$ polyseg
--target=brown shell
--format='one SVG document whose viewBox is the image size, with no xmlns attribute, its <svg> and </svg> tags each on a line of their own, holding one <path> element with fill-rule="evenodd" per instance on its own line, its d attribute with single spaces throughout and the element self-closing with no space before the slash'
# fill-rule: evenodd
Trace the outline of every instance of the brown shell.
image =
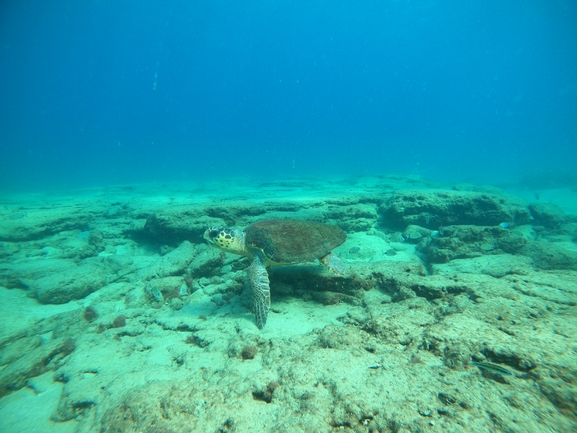
<svg viewBox="0 0 577 433">
<path fill-rule="evenodd" d="M 262 250 L 268 259 L 277 263 L 297 263 L 311 261 L 323 257 L 346 240 L 346 234 L 337 226 L 308 221 L 294 220 L 265 220 L 252 224 L 245 229 L 245 245 L 249 248 Z"/>
</svg>

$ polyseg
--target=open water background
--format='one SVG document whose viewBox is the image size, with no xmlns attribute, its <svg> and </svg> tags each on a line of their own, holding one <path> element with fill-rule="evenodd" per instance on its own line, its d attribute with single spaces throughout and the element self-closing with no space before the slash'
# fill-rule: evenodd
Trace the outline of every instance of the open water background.
<svg viewBox="0 0 577 433">
<path fill-rule="evenodd" d="M 8 191 L 97 186 L 120 183 L 186 181 L 240 177 L 271 180 L 305 176 L 324 177 L 384 174 L 417 174 L 444 181 L 487 183 L 508 183 L 534 177 L 551 176 L 571 182 L 577 161 L 577 2 L 572 0 L 474 1 L 441 0 L 211 1 L 3 0 L 0 7 L 0 190 Z"/>
</svg>

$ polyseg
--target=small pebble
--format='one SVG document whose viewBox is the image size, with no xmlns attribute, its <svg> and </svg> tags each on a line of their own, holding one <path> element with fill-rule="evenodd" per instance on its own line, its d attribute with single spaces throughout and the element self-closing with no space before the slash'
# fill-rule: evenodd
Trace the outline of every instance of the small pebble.
<svg viewBox="0 0 577 433">
<path fill-rule="evenodd" d="M 390 256 L 394 256 L 398 253 L 393 249 L 390 249 L 385 252 L 385 255 Z"/>
<path fill-rule="evenodd" d="M 120 315 L 113 320 L 112 325 L 115 328 L 123 327 L 126 326 L 126 316 L 122 315 Z"/>
<path fill-rule="evenodd" d="M 349 251 L 350 254 L 355 254 L 359 252 L 360 250 L 360 248 L 358 247 L 352 247 Z"/>
<path fill-rule="evenodd" d="M 175 310 L 179 310 L 183 308 L 184 303 L 183 302 L 180 298 L 173 298 L 172 300 L 171 298 L 170 305 L 171 309 Z"/>
</svg>

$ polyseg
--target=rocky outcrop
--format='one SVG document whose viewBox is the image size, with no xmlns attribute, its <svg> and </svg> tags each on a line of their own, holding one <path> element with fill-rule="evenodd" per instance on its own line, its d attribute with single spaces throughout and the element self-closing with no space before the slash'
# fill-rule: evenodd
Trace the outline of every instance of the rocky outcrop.
<svg viewBox="0 0 577 433">
<path fill-rule="evenodd" d="M 433 263 L 444 263 L 455 259 L 472 258 L 484 255 L 503 254 L 503 253 L 514 254 L 520 251 L 528 242 L 521 234 L 499 226 L 481 226 L 461 225 L 459 226 L 445 226 L 439 236 L 432 238 L 427 238 L 427 240 L 419 245 L 421 251 L 427 254 L 428 260 Z"/>
<path fill-rule="evenodd" d="M 514 197 L 485 193 L 461 191 L 437 190 L 430 191 L 406 191 L 397 193 L 379 207 L 379 213 L 383 218 L 382 224 L 389 227 L 404 230 L 406 226 L 413 224 L 432 229 L 450 225 L 473 225 L 490 226 L 505 223 L 525 224 L 529 222 L 530 216 L 529 212 L 522 201 Z"/>
</svg>

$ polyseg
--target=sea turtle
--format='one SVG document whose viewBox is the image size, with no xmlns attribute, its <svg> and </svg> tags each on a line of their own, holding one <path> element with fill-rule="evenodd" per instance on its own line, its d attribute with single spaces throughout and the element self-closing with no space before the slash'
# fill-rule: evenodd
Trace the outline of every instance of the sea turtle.
<svg viewBox="0 0 577 433">
<path fill-rule="evenodd" d="M 228 252 L 245 256 L 253 261 L 248 270 L 254 310 L 257 326 L 261 329 L 265 326 L 270 305 L 270 291 L 268 274 L 266 268 L 272 265 L 282 265 L 293 264 L 311 261 L 317 259 L 335 274 L 343 276 L 345 266 L 343 261 L 330 251 L 346 241 L 346 234 L 337 226 L 308 221 L 285 219 L 287 220 L 263 220 L 250 225 L 242 231 L 234 228 L 216 226 L 208 228 L 204 233 L 204 237 L 210 245 Z"/>
</svg>

